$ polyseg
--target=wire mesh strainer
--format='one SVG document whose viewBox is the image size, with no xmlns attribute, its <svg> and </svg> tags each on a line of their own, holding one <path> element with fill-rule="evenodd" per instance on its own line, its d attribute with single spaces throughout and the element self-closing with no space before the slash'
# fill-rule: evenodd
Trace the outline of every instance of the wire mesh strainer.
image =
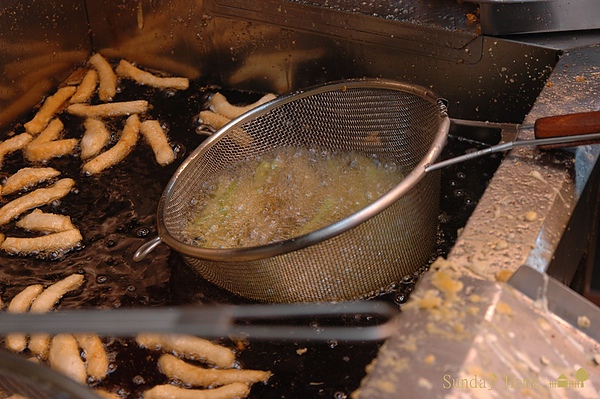
<svg viewBox="0 0 600 399">
<path fill-rule="evenodd" d="M 424 166 L 437 158 L 446 140 L 449 123 L 443 104 L 428 90 L 418 86 L 393 81 L 373 79 L 357 79 L 325 84 L 276 99 L 241 116 L 210 137 L 189 156 L 175 173 L 160 199 L 157 218 L 159 238 L 150 242 L 135 255 L 138 260 L 162 241 L 183 255 L 186 262 L 205 279 L 236 294 L 259 301 L 274 302 L 302 302 L 347 300 L 368 297 L 389 289 L 405 275 L 413 273 L 426 264 L 435 246 L 439 203 L 439 173 L 425 173 Z M 204 248 L 189 244 L 191 238 L 185 236 L 184 219 L 202 182 L 238 162 L 285 146 L 328 149 L 380 155 L 397 163 L 406 177 L 388 193 L 349 217 L 299 237 L 263 246 L 227 249 Z"/>
</svg>

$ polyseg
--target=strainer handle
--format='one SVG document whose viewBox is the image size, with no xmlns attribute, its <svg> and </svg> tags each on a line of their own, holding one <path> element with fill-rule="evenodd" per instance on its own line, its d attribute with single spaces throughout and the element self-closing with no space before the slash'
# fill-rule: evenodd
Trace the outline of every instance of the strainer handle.
<svg viewBox="0 0 600 399">
<path fill-rule="evenodd" d="M 162 239 L 160 237 L 156 237 L 141 245 L 138 249 L 134 254 L 133 257 L 134 262 L 138 262 L 143 260 L 151 252 L 159 245 L 162 243 Z"/>
</svg>

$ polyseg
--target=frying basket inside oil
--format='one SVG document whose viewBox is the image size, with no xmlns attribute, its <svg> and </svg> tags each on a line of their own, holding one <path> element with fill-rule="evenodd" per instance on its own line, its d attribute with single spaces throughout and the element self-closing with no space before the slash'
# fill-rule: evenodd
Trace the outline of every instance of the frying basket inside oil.
<svg viewBox="0 0 600 399">
<path fill-rule="evenodd" d="M 424 173 L 423 165 L 437 158 L 445 142 L 448 126 L 444 109 L 431 92 L 420 87 L 391 81 L 362 79 L 331 83 L 282 97 L 253 110 L 227 125 L 193 152 L 173 176 L 160 201 L 158 216 L 159 235 L 168 245 L 185 255 L 186 262 L 206 279 L 236 294 L 256 300 L 270 302 L 296 302 L 358 299 L 380 293 L 406 275 L 414 272 L 426 262 L 435 246 L 439 200 L 440 181 L 438 173 Z M 302 236 L 262 246 L 223 249 L 205 248 L 191 244 L 183 220 L 205 180 L 233 164 L 268 152 L 281 147 L 322 148 L 379 155 L 395 161 L 406 177 L 387 193 L 348 217 Z"/>
</svg>

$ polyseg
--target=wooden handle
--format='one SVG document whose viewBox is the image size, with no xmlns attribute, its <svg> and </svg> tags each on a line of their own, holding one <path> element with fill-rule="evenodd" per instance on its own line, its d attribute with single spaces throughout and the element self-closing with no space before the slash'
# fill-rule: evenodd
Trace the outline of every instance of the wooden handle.
<svg viewBox="0 0 600 399">
<path fill-rule="evenodd" d="M 534 126 L 535 138 L 541 138 L 564 137 L 585 134 L 600 133 L 600 111 L 591 111 L 593 112 L 576 113 L 564 115 L 545 117 L 537 119 Z M 600 139 L 595 141 L 581 141 L 562 145 L 544 146 L 544 148 L 555 148 L 567 146 L 575 146 L 579 145 L 600 143 Z"/>
</svg>

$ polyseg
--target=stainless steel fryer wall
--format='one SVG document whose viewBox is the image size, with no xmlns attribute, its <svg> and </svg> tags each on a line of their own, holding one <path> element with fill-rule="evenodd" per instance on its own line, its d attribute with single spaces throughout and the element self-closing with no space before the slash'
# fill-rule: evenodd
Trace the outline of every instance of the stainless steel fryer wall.
<svg viewBox="0 0 600 399">
<path fill-rule="evenodd" d="M 74 65 L 85 62 L 91 52 L 91 44 L 88 32 L 87 16 L 84 2 L 60 2 L 48 1 L 40 2 L 18 1 L 8 1 L 0 4 L 0 72 L 0 128 L 5 128 L 31 109 L 47 93 L 67 77 Z"/>
<path fill-rule="evenodd" d="M 99 51 L 107 57 L 124 58 L 144 66 L 192 78 L 203 78 L 209 83 L 244 89 L 282 93 L 327 81 L 353 77 L 381 77 L 426 85 L 450 101 L 451 117 L 520 122 L 530 108 L 557 60 L 559 52 L 555 49 L 480 35 L 477 22 L 469 19 L 476 6 L 471 4 L 440 7 L 439 0 L 406 3 L 387 11 L 394 15 L 379 15 L 375 6 L 371 10 L 360 1 L 347 1 L 334 8 L 313 1 L 308 3 L 286 0 L 221 0 L 156 2 L 147 0 L 131 1 L 104 0 L 83 2 L 11 2 L 0 12 L 0 65 L 2 69 L 0 105 L 0 126 L 7 126 L 35 103 L 58 82 L 66 77 L 70 68 L 85 61 L 92 51 Z"/>
<path fill-rule="evenodd" d="M 365 2 L 347 1 L 335 8 L 308 2 L 277 0 L 206 0 L 202 2 L 179 1 L 159 2 L 140 1 L 134 7 L 130 2 L 98 1 L 88 3 L 93 46 L 108 56 L 123 57 L 147 66 L 194 78 L 202 76 L 212 83 L 234 88 L 283 93 L 325 81 L 364 76 L 394 79 L 428 86 L 450 101 L 450 109 L 453 117 L 487 120 L 521 121 L 533 103 L 557 59 L 556 50 L 478 35 L 478 23 L 468 23 L 467 16 L 473 9 L 473 4 L 440 8 L 435 0 L 412 2 L 394 8 L 395 18 L 363 11 Z M 435 10 L 437 6 L 440 11 L 425 13 L 423 9 Z"/>
</svg>

